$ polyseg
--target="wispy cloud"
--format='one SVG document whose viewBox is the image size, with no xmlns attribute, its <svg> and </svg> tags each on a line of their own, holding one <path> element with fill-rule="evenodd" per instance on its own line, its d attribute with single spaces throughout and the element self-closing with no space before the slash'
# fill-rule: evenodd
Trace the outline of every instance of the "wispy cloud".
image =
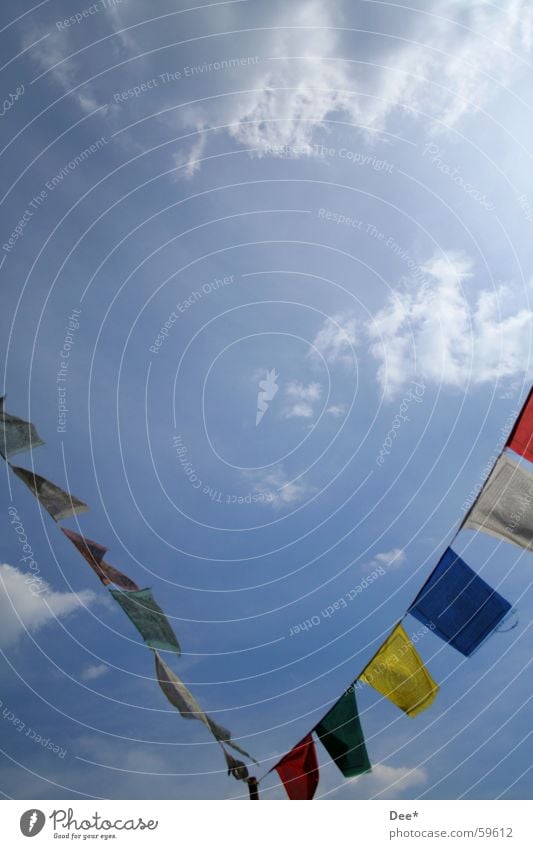
<svg viewBox="0 0 533 849">
<path fill-rule="evenodd" d="M 283 465 L 279 465 L 265 471 L 250 473 L 243 473 L 246 480 L 250 481 L 254 492 L 266 496 L 266 500 L 274 509 L 278 510 L 288 506 L 293 506 L 304 501 L 316 491 L 315 487 L 301 480 L 291 480 Z"/>
<path fill-rule="evenodd" d="M 296 381 L 292 381 L 287 384 L 285 393 L 289 400 L 289 405 L 283 410 L 283 416 L 288 419 L 293 418 L 312 418 L 315 414 L 315 402 L 319 401 L 322 395 L 322 385 L 317 382 L 313 382 L 306 385 Z"/>
<path fill-rule="evenodd" d="M 374 557 L 371 565 L 377 564 L 382 566 L 385 568 L 394 567 L 398 567 L 404 564 L 406 560 L 406 555 L 404 550 L 399 548 L 395 548 L 387 552 L 379 553 Z"/>
<path fill-rule="evenodd" d="M 325 320 L 312 342 L 307 356 L 317 359 L 320 354 L 330 364 L 338 363 L 353 364 L 354 360 L 354 349 L 358 342 L 357 321 L 353 315 L 348 313 L 339 313 Z"/>
<path fill-rule="evenodd" d="M 76 593 L 53 591 L 47 583 L 41 580 L 37 583 L 33 574 L 26 574 L 8 564 L 1 564 L 0 569 L 0 644 L 3 648 L 15 644 L 26 631 L 34 633 L 57 619 L 65 617 L 95 602 L 97 598 L 93 591 L 86 590 Z"/>
<path fill-rule="evenodd" d="M 109 673 L 110 667 L 105 664 L 95 664 L 86 666 L 81 672 L 79 677 L 83 681 L 92 681 L 102 677 Z"/>
<path fill-rule="evenodd" d="M 344 23 L 350 27 L 351 4 L 337 0 L 303 0 L 289 4 L 272 1 L 261 15 L 265 29 L 255 47 L 266 59 L 247 71 L 247 89 L 222 102 L 189 107 L 186 114 L 186 126 L 200 130 L 212 126 L 226 127 L 224 132 L 256 156 L 313 156 L 313 144 L 331 119 L 341 118 L 360 128 L 367 137 L 388 128 L 397 113 L 425 122 L 432 131 L 452 128 L 467 115 L 486 106 L 500 87 L 508 85 L 523 65 L 517 53 L 529 49 L 533 28 L 533 10 L 527 0 L 511 0 L 499 7 L 493 4 L 463 0 L 427 0 L 423 13 L 396 20 L 398 40 L 376 38 L 371 61 L 362 65 L 343 60 L 350 55 L 347 36 L 340 29 Z M 380 30 L 379 10 L 366 3 L 370 26 Z M 490 71 L 485 60 L 489 52 L 491 57 Z"/>
<path fill-rule="evenodd" d="M 326 410 L 327 414 L 335 418 L 339 418 L 345 415 L 346 409 L 346 405 L 330 405 Z"/>
<path fill-rule="evenodd" d="M 374 797 L 387 798 L 401 798 L 403 792 L 424 784 L 428 781 L 428 772 L 423 767 L 394 767 L 381 764 L 372 767 L 371 773 L 344 784 L 328 794 L 327 798 L 339 799 L 362 798 L 370 799 Z"/>
</svg>

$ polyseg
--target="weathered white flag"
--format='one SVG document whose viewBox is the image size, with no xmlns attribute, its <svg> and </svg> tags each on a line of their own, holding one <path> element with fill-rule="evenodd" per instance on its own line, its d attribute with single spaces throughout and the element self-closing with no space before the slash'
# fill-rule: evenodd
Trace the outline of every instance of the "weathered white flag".
<svg viewBox="0 0 533 849">
<path fill-rule="evenodd" d="M 511 459 L 507 454 L 503 454 L 498 460 L 478 497 L 460 527 L 479 530 L 527 549 L 533 550 L 533 473 Z"/>
</svg>

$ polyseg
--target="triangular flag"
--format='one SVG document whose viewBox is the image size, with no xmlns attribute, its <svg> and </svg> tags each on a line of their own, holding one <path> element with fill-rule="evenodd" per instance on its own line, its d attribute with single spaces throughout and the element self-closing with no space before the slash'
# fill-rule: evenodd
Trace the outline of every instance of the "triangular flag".
<svg viewBox="0 0 533 849">
<path fill-rule="evenodd" d="M 479 530 L 527 549 L 533 550 L 533 473 L 526 469 L 510 458 L 508 454 L 503 454 L 497 461 L 480 493 L 464 520 L 461 527 Z"/>
<path fill-rule="evenodd" d="M 316 727 L 315 731 L 332 759 L 345 777 L 353 777 L 370 771 L 371 767 L 366 748 L 362 729 L 358 713 L 353 685 L 336 703 Z"/>
<path fill-rule="evenodd" d="M 312 800 L 317 789 L 319 777 L 319 770 L 314 741 L 311 732 L 279 761 L 273 769 L 277 771 L 288 795 L 291 800 Z"/>
<path fill-rule="evenodd" d="M 86 504 L 39 475 L 32 471 L 10 465 L 12 470 L 28 487 L 41 504 L 49 513 L 56 522 L 79 513 L 87 512 L 89 508 Z"/>
<path fill-rule="evenodd" d="M 372 686 L 410 716 L 414 716 L 429 707 L 434 700 L 439 689 L 438 685 L 432 679 L 401 624 L 398 624 L 360 676 L 360 680 Z"/>
<path fill-rule="evenodd" d="M 510 434 L 507 443 L 508 447 L 528 460 L 533 462 L 533 389 L 532 387 L 526 400 Z"/>
<path fill-rule="evenodd" d="M 5 396 L 0 399 L 0 455 L 7 459 L 18 453 L 26 451 L 44 444 L 44 442 L 39 436 L 34 425 L 30 422 L 25 421 L 4 411 L 3 404 Z"/>
<path fill-rule="evenodd" d="M 126 575 L 102 559 L 108 549 L 88 538 L 82 536 L 66 528 L 61 528 L 62 531 L 72 542 L 88 563 L 104 585 L 108 586 L 111 582 L 124 589 L 132 591 L 138 591 L 139 587 Z"/>
<path fill-rule="evenodd" d="M 164 613 L 153 597 L 151 590 L 147 588 L 138 591 L 108 590 L 121 607 L 140 633 L 145 643 L 151 648 L 174 652 L 179 655 L 181 651 L 177 638 Z"/>
<path fill-rule="evenodd" d="M 452 549 L 448 548 L 421 590 L 408 612 L 467 657 L 471 655 L 496 627 L 511 609 L 511 605 L 474 572 Z"/>
<path fill-rule="evenodd" d="M 249 754 L 232 740 L 230 731 L 219 725 L 206 714 L 185 684 L 165 663 L 158 653 L 154 650 L 157 680 L 163 692 L 170 703 L 177 708 L 183 718 L 188 719 L 197 719 L 204 723 L 218 742 L 225 743 L 238 751 L 250 760 L 254 760 Z M 227 753 L 225 753 L 227 762 L 229 767 Z"/>
</svg>

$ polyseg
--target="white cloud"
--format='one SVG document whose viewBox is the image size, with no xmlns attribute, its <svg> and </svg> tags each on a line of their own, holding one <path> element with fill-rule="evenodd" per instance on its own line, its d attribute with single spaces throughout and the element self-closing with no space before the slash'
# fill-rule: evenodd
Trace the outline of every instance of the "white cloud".
<svg viewBox="0 0 533 849">
<path fill-rule="evenodd" d="M 31 573 L 27 574 L 8 564 L 1 564 L 0 569 L 0 644 L 3 648 L 15 644 L 26 631 L 34 633 L 57 619 L 65 617 L 94 602 L 97 598 L 93 591 L 86 590 L 76 593 L 53 591 L 45 581 L 36 579 L 35 575 Z"/>
<path fill-rule="evenodd" d="M 336 418 L 340 418 L 340 417 L 344 416 L 346 409 L 346 405 L 331 405 L 326 409 L 326 413 Z"/>
<path fill-rule="evenodd" d="M 426 15 L 415 16 L 416 23 L 400 45 L 375 61 L 385 66 L 373 83 L 372 90 L 378 99 L 369 101 L 367 120 L 373 127 L 384 128 L 396 107 L 401 105 L 412 113 L 424 113 L 429 119 L 429 126 L 437 132 L 446 128 L 432 123 L 432 117 L 450 129 L 467 115 L 487 106 L 492 98 L 511 82 L 517 71 L 524 66 L 516 53 L 529 50 L 533 28 L 533 10 L 527 0 L 509 0 L 500 6 L 480 0 L 434 0 L 425 5 Z M 486 65 L 490 54 L 490 66 Z"/>
<path fill-rule="evenodd" d="M 369 3 L 357 5 L 344 0 L 271 0 L 254 8 L 213 7 L 208 13 L 213 32 L 237 32 L 241 26 L 251 27 L 244 40 L 236 34 L 228 44 L 235 55 L 259 56 L 259 62 L 223 72 L 229 97 L 213 98 L 213 77 L 205 76 L 205 89 L 198 92 L 198 101 L 174 113 L 182 126 L 198 132 L 217 127 L 239 145 L 256 151 L 253 155 L 286 155 L 286 147 L 301 151 L 292 155 L 310 155 L 320 132 L 328 132 L 328 121 L 338 119 L 362 128 L 366 136 L 387 128 L 402 106 L 408 114 L 425 113 L 431 127 L 433 117 L 452 127 L 469 113 L 485 106 L 503 86 L 508 86 L 522 65 L 517 54 L 529 50 L 533 29 L 533 9 L 527 0 L 506 0 L 505 5 L 471 0 L 427 0 L 421 13 L 406 14 Z M 137 17 L 129 8 L 110 7 L 94 18 L 93 25 L 103 33 L 111 26 L 116 35 L 106 45 L 117 59 L 144 51 L 141 30 L 119 32 L 127 22 Z M 29 55 L 41 72 L 47 70 L 77 48 L 78 29 L 56 32 L 32 48 Z M 66 91 L 93 74 L 91 50 L 57 65 L 47 76 Z M 106 76 L 79 90 L 74 96 L 84 112 L 109 101 L 109 82 Z M 181 173 L 191 177 L 199 168 L 197 161 L 213 133 L 201 135 L 177 161 L 187 166 Z M 141 58 L 123 69 L 123 89 L 138 82 L 148 60 Z M 179 15 L 166 19 L 165 27 L 169 40 L 183 38 L 183 18 Z M 36 25 L 24 33 L 23 49 L 36 41 L 43 32 Z M 361 24 L 376 36 L 354 32 Z M 172 106 L 171 86 L 162 97 Z M 391 28 L 396 38 L 379 37 Z"/>
<path fill-rule="evenodd" d="M 291 398 L 298 400 L 311 401 L 315 401 L 320 399 L 322 394 L 322 385 L 316 381 L 306 385 L 296 381 L 290 381 L 286 388 L 286 394 Z"/>
<path fill-rule="evenodd" d="M 388 798 L 394 798 L 397 794 L 410 788 L 425 783 L 428 777 L 427 772 L 424 768 L 418 767 L 411 768 L 405 767 L 393 767 L 379 764 L 373 768 L 369 784 L 374 785 L 369 788 L 372 794 Z"/>
<path fill-rule="evenodd" d="M 285 393 L 291 402 L 289 406 L 285 408 L 283 414 L 285 418 L 312 418 L 314 415 L 314 403 L 320 399 L 322 394 L 322 385 L 316 381 L 306 385 L 296 381 L 290 381 L 287 385 Z"/>
<path fill-rule="evenodd" d="M 109 666 L 105 664 L 99 663 L 101 664 L 94 664 L 86 666 L 82 671 L 79 676 L 81 680 L 86 681 L 90 681 L 95 680 L 102 677 L 107 674 L 110 670 Z"/>
<path fill-rule="evenodd" d="M 205 127 L 226 125 L 228 135 L 243 146 L 254 150 L 254 155 L 284 155 L 281 149 L 287 146 L 308 152 L 317 129 L 324 126 L 326 119 L 336 113 L 344 113 L 357 120 L 359 112 L 348 70 L 342 63 L 328 61 L 337 54 L 339 39 L 333 28 L 342 22 L 341 3 L 326 4 L 320 0 L 301 0 L 290 4 L 273 2 L 262 8 L 260 42 L 251 39 L 250 51 L 256 50 L 262 55 L 258 64 L 246 66 L 246 90 L 222 102 L 193 106 L 186 111 L 186 125 L 199 130 Z"/>
<path fill-rule="evenodd" d="M 179 170 L 177 176 L 191 179 L 199 170 L 201 166 L 201 159 L 203 156 L 207 145 L 208 137 L 208 133 L 200 132 L 190 149 L 186 152 L 179 152 L 174 155 L 174 161 L 176 166 Z"/>
<path fill-rule="evenodd" d="M 406 562 L 406 556 L 404 550 L 399 548 L 395 548 L 387 552 L 380 553 L 375 556 L 373 563 L 377 563 L 385 568 L 390 567 L 397 567 Z"/>
<path fill-rule="evenodd" d="M 63 34 L 58 32 L 52 32 L 49 36 L 34 46 L 30 51 L 31 58 L 39 72 L 48 72 L 44 78 L 49 77 L 65 92 L 69 92 L 80 82 L 77 80 L 78 64 L 74 59 L 63 61 L 70 52 L 68 45 Z M 90 85 L 86 85 L 75 92 L 73 96 L 80 107 L 85 113 L 90 113 L 106 102 L 106 97 L 101 102 Z M 27 47 L 36 41 L 42 33 L 36 28 L 32 26 L 26 33 L 23 39 L 23 48 Z"/>
<path fill-rule="evenodd" d="M 325 320 L 322 326 L 314 338 L 308 354 L 309 357 L 316 359 L 319 352 L 328 364 L 333 364 L 339 362 L 349 364 L 354 362 L 354 348 L 358 341 L 357 322 L 354 316 L 350 314 L 337 314 Z"/>
<path fill-rule="evenodd" d="M 313 407 L 309 404 L 305 402 L 299 402 L 294 404 L 290 407 L 285 410 L 284 413 L 285 418 L 312 418 L 314 414 Z"/>
<path fill-rule="evenodd" d="M 200 130 L 212 126 L 226 126 L 225 132 L 239 144 L 256 152 L 252 155 L 287 155 L 287 148 L 293 148 L 291 155 L 311 156 L 318 131 L 326 129 L 331 119 L 340 119 L 364 128 L 365 136 L 387 128 L 393 116 L 402 108 L 412 117 L 424 114 L 431 128 L 437 128 L 433 118 L 452 128 L 467 114 L 485 106 L 503 86 L 507 86 L 522 66 L 516 52 L 528 50 L 533 29 L 533 9 L 527 0 L 509 0 L 500 7 L 490 3 L 467 0 L 427 0 L 423 13 L 392 17 L 392 24 L 396 39 L 364 37 L 339 29 L 344 25 L 349 28 L 360 25 L 359 15 L 347 0 L 302 0 L 288 4 L 272 1 L 260 11 L 261 36 L 251 37 L 250 49 L 261 53 L 261 63 L 246 68 L 246 86 L 231 98 L 190 107 L 186 112 L 185 125 Z M 369 30 L 385 31 L 382 9 L 365 3 L 365 21 Z M 344 61 L 360 55 L 367 64 Z"/>
<path fill-rule="evenodd" d="M 406 292 L 393 293 L 367 327 L 371 342 L 370 352 L 379 362 L 377 377 L 385 395 L 390 398 L 398 394 L 407 383 L 416 378 L 440 386 L 463 387 L 470 383 L 479 384 L 509 378 L 514 375 L 523 374 L 530 360 L 531 332 L 533 325 L 533 312 L 522 305 L 518 288 L 502 284 L 492 290 L 484 289 L 467 299 L 468 285 L 463 293 L 463 286 L 472 276 L 472 261 L 463 253 L 451 253 L 444 257 L 434 257 L 422 268 L 429 281 Z"/>
<path fill-rule="evenodd" d="M 345 799 L 402 798 L 402 794 L 414 787 L 425 784 L 428 779 L 428 772 L 422 767 L 415 767 L 411 768 L 402 766 L 394 767 L 382 764 L 378 764 L 372 767 L 372 772 L 345 782 L 339 785 L 338 774 L 334 773 L 328 773 L 324 780 L 321 775 L 321 783 L 319 787 L 319 794 L 327 799 Z"/>
</svg>

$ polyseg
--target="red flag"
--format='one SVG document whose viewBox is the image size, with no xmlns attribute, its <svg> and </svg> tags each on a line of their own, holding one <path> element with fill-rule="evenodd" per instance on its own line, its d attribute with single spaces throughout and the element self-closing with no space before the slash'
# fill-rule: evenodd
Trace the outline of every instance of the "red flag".
<svg viewBox="0 0 533 849">
<path fill-rule="evenodd" d="M 533 388 L 532 388 L 514 425 L 507 442 L 508 447 L 528 460 L 533 462 Z"/>
<path fill-rule="evenodd" d="M 287 754 L 282 759 L 274 768 L 278 773 L 285 787 L 287 794 L 291 800 L 312 800 L 317 789 L 319 776 L 318 764 L 314 742 L 311 732 Z"/>
</svg>

